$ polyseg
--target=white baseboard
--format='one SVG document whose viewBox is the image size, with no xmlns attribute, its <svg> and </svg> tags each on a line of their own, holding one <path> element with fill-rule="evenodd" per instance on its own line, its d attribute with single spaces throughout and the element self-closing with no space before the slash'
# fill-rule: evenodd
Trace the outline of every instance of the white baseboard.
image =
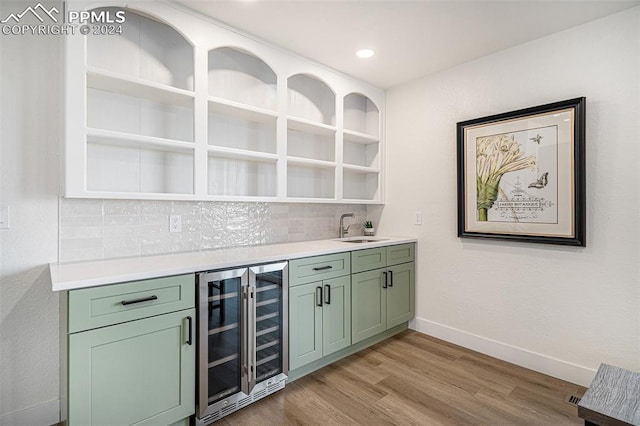
<svg viewBox="0 0 640 426">
<path fill-rule="evenodd" d="M 480 336 L 458 329 L 421 318 L 416 318 L 409 324 L 410 328 L 419 332 L 514 364 L 582 386 L 588 387 L 596 373 L 596 370 L 551 357 Z"/>
<path fill-rule="evenodd" d="M 60 420 L 60 400 L 55 400 L 32 407 L 23 410 L 17 411 L 0 416 L 0 426 L 49 426 L 57 424 Z"/>
</svg>

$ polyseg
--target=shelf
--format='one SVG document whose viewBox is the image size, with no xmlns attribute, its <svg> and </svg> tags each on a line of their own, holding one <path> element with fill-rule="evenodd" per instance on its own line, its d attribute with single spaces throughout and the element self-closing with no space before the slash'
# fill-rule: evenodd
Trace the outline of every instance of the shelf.
<svg viewBox="0 0 640 426">
<path fill-rule="evenodd" d="M 252 160 L 268 162 L 276 162 L 280 157 L 276 154 L 265 153 L 246 150 L 231 148 L 209 146 L 208 148 L 209 154 L 218 157 L 231 159 Z"/>
<path fill-rule="evenodd" d="M 258 322 L 266 320 L 277 317 L 281 314 L 278 312 L 274 312 L 269 314 L 259 316 L 256 318 L 256 322 Z"/>
<path fill-rule="evenodd" d="M 208 330 L 208 335 L 213 335 L 217 334 L 230 330 L 235 329 L 239 327 L 239 323 L 233 323 L 227 325 Z"/>
<path fill-rule="evenodd" d="M 380 173 L 380 169 L 372 167 L 359 166 L 357 165 L 344 164 L 343 167 L 345 171 L 350 171 L 356 173 Z"/>
<path fill-rule="evenodd" d="M 89 67 L 107 70 L 120 74 L 186 90 L 193 90 L 194 62 L 194 50 L 190 43 L 177 31 L 168 25 L 137 13 L 128 9 L 126 13 L 126 22 L 123 33 L 118 35 L 96 35 L 90 34 L 84 37 L 86 41 L 86 63 Z M 108 8 L 93 9 L 99 11 L 109 11 Z"/>
<path fill-rule="evenodd" d="M 372 135 L 367 134 L 345 129 L 343 135 L 343 140 L 354 143 L 363 144 L 375 144 L 379 143 L 379 139 Z"/>
<path fill-rule="evenodd" d="M 269 123 L 275 120 L 278 115 L 277 111 L 269 110 L 264 108 L 211 96 L 208 98 L 209 106 L 209 111 L 228 116 L 237 118 L 248 121 Z"/>
<path fill-rule="evenodd" d="M 254 106 L 270 110 L 276 110 L 277 82 L 277 77 L 273 70 L 261 59 L 246 51 L 231 47 L 222 47 L 211 50 L 208 55 L 208 79 L 209 95 L 219 98 Z"/>
<path fill-rule="evenodd" d="M 287 170 L 287 196 L 293 198 L 318 199 L 335 199 L 335 163 L 323 162 L 315 160 L 297 159 L 289 159 Z"/>
<path fill-rule="evenodd" d="M 288 129 L 287 136 L 287 152 L 290 157 L 307 158 L 307 159 L 325 161 L 331 162 L 335 161 L 335 138 L 333 134 L 329 135 L 319 134 L 308 134 L 296 130 Z"/>
<path fill-rule="evenodd" d="M 263 154 L 256 154 L 239 150 L 217 148 L 214 150 L 210 150 L 208 160 L 208 195 L 230 196 L 275 197 L 277 193 L 277 156 L 271 155 L 267 157 Z"/>
<path fill-rule="evenodd" d="M 237 148 L 245 150 L 269 153 L 275 153 L 277 149 L 276 132 L 276 113 L 255 107 L 242 106 L 224 101 L 209 99 L 208 127 L 208 145 L 232 148 Z"/>
<path fill-rule="evenodd" d="M 145 88 L 145 95 L 153 95 L 147 97 L 133 96 L 125 90 L 120 92 L 107 90 L 103 90 L 104 85 L 97 84 L 87 88 L 86 110 L 88 127 L 94 128 L 161 138 L 187 141 L 192 142 L 194 138 L 194 98 L 173 92 L 165 92 L 161 90 Z M 168 97 L 175 98 L 176 104 L 166 103 Z M 98 79 L 102 83 L 110 79 Z"/>
<path fill-rule="evenodd" d="M 306 119 L 311 121 L 325 124 L 331 126 L 336 124 L 335 95 L 333 91 L 321 80 L 313 76 L 305 74 L 298 74 L 289 77 L 287 81 L 288 97 L 288 111 L 289 115 Z"/>
<path fill-rule="evenodd" d="M 310 134 L 323 135 L 334 135 L 337 129 L 333 126 L 299 117 L 290 115 L 287 119 L 287 128 L 289 129 L 298 131 Z"/>
<path fill-rule="evenodd" d="M 172 105 L 188 105 L 192 103 L 194 98 L 193 92 L 158 83 L 148 81 L 138 78 L 119 74 L 95 68 L 87 68 L 87 87 L 91 88 L 149 100 L 160 103 Z"/>
<path fill-rule="evenodd" d="M 152 150 L 159 150 L 164 151 L 169 150 L 177 152 L 192 153 L 194 149 L 193 143 L 168 139 L 140 135 L 100 129 L 90 128 L 87 131 L 88 140 L 100 140 L 101 144 L 121 147 L 136 148 L 142 148 Z"/>
<path fill-rule="evenodd" d="M 378 107 L 366 96 L 358 93 L 351 93 L 344 97 L 344 106 L 343 110 L 344 118 L 344 127 L 345 131 L 353 132 L 354 134 L 369 135 L 375 139 L 378 139 L 379 132 L 380 114 Z"/>
<path fill-rule="evenodd" d="M 379 156 L 380 146 L 378 143 L 370 143 L 366 144 L 358 143 L 354 143 L 345 139 L 343 143 L 343 162 L 345 166 L 364 167 L 379 168 L 380 164 Z"/>
<path fill-rule="evenodd" d="M 107 137 L 99 135 L 92 135 L 87 138 L 86 154 L 87 158 L 86 169 L 87 176 L 86 191 L 125 193 L 191 194 L 193 194 L 193 177 L 194 152 L 192 148 L 179 147 L 173 142 L 168 146 L 163 146 L 156 143 L 150 143 L 144 138 L 125 143 L 126 139 Z"/>
<path fill-rule="evenodd" d="M 267 343 L 260 345 L 259 344 L 256 348 L 256 351 L 260 351 L 274 346 L 279 345 L 280 341 L 278 338 Z"/>
<path fill-rule="evenodd" d="M 377 171 L 370 171 L 365 168 L 349 168 L 345 167 L 343 174 L 343 199 L 364 200 L 375 201 L 379 199 L 380 187 L 380 173 Z"/>
<path fill-rule="evenodd" d="M 323 168 L 332 169 L 336 167 L 336 163 L 327 161 L 310 159 L 298 157 L 288 157 L 286 162 L 290 165 L 304 166 L 306 167 Z"/>
</svg>

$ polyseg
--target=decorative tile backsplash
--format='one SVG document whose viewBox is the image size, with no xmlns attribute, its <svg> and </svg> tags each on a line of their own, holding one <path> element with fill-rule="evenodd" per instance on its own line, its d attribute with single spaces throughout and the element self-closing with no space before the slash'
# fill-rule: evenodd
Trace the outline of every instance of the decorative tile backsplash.
<svg viewBox="0 0 640 426">
<path fill-rule="evenodd" d="M 340 214 L 354 212 L 356 219 L 347 218 L 345 224 L 353 223 L 349 235 L 362 235 L 362 222 L 367 219 L 367 207 L 363 205 L 321 204 L 164 201 L 62 199 L 60 201 L 60 261 L 90 260 L 220 248 L 334 238 L 338 237 L 338 225 Z M 182 232 L 169 233 L 169 215 L 181 215 Z"/>
</svg>

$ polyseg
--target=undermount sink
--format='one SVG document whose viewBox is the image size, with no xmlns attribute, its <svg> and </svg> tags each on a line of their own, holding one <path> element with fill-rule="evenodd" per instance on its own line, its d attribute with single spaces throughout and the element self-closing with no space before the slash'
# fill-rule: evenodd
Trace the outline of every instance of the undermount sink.
<svg viewBox="0 0 640 426">
<path fill-rule="evenodd" d="M 349 237 L 335 240 L 337 241 L 349 243 L 364 243 L 373 242 L 384 241 L 388 239 L 386 238 L 379 238 L 363 236 L 358 236 L 360 237 Z"/>
</svg>

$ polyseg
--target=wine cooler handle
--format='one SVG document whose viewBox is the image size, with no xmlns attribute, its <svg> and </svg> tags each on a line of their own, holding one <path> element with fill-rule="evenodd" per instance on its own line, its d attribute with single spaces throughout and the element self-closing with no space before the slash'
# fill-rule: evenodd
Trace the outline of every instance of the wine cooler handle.
<svg viewBox="0 0 640 426">
<path fill-rule="evenodd" d="M 325 285 L 325 298 L 324 303 L 326 304 L 330 304 L 331 293 L 331 289 L 330 285 Z"/>
<path fill-rule="evenodd" d="M 191 345 L 192 345 L 193 341 L 192 340 L 192 318 L 191 316 L 187 316 L 188 326 L 188 337 L 186 343 L 186 344 Z"/>
<path fill-rule="evenodd" d="M 382 288 L 385 289 L 388 287 L 388 281 L 387 283 L 388 277 L 388 275 L 386 271 L 384 271 L 383 274 L 384 276 Z"/>
<path fill-rule="evenodd" d="M 318 286 L 317 288 L 316 286 L 316 302 L 317 306 L 322 307 L 323 305 L 322 296 L 322 287 Z"/>
<path fill-rule="evenodd" d="M 388 271 L 389 279 L 389 285 L 387 286 L 392 287 L 393 287 L 393 273 L 390 269 L 390 271 Z"/>
<path fill-rule="evenodd" d="M 147 297 L 138 299 L 130 300 L 125 300 L 121 301 L 121 304 L 125 306 L 127 305 L 145 302 L 150 301 L 156 300 L 159 298 L 155 295 L 154 295 Z"/>
</svg>

